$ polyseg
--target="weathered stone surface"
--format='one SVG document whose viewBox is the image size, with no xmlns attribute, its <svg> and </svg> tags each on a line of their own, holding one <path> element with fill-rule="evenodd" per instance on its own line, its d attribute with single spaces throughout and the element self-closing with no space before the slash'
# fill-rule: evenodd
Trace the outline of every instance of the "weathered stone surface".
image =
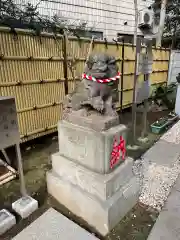
<svg viewBox="0 0 180 240">
<path fill-rule="evenodd" d="M 60 121 L 58 125 L 59 147 L 59 153 L 64 156 L 79 164 L 88 168 L 93 171 L 100 173 L 108 173 L 111 171 L 110 166 L 110 158 L 114 140 L 115 136 L 119 142 L 120 136 L 122 136 L 126 142 L 127 129 L 124 125 L 120 125 L 113 127 L 106 131 L 100 132 L 95 131 L 91 129 L 82 127 L 69 123 L 65 121 Z M 121 158 L 119 162 L 121 162 Z"/>
<path fill-rule="evenodd" d="M 87 76 L 84 75 L 82 81 L 77 84 L 73 92 L 69 94 L 65 97 L 64 106 L 64 111 L 66 112 L 73 111 L 77 111 L 81 109 L 87 110 L 88 113 L 93 109 L 95 113 L 99 112 L 105 116 L 117 116 L 115 108 L 115 104 L 118 100 L 118 81 L 119 77 L 118 73 L 118 69 L 115 58 L 105 53 L 92 54 L 86 63 L 85 72 L 87 75 L 91 74 L 91 77 L 95 77 L 94 81 L 90 80 Z M 113 78 L 113 81 L 109 80 L 104 82 L 102 79 L 103 75 L 106 78 Z M 101 81 L 98 81 L 100 77 Z"/>
<path fill-rule="evenodd" d="M 65 206 L 76 215 L 81 217 L 90 225 L 94 227 L 97 231 L 103 235 L 106 235 L 127 213 L 136 203 L 138 199 L 139 193 L 139 181 L 134 177 L 120 189 L 110 198 L 107 200 L 103 201 L 91 194 L 83 190 L 76 185 L 72 184 L 60 177 L 54 172 L 47 172 L 47 184 L 48 192 L 58 201 Z"/>
<path fill-rule="evenodd" d="M 113 56 L 111 56 L 106 53 L 105 53 L 99 52 L 101 53 L 92 53 L 87 60 L 84 71 L 85 71 L 85 73 L 98 79 L 101 79 L 113 77 L 117 75 L 118 69 L 116 58 Z"/>
<path fill-rule="evenodd" d="M 94 113 L 93 113 L 87 117 L 88 116 L 83 116 L 83 110 L 78 110 L 80 111 L 73 111 L 69 113 L 64 113 L 63 115 L 63 119 L 73 124 L 92 129 L 99 132 L 108 130 L 110 128 L 118 125 L 119 123 L 119 116 L 105 116 L 100 114 Z"/>
<path fill-rule="evenodd" d="M 12 239 L 15 240 L 99 240 L 94 236 L 92 235 L 82 228 L 52 208 L 48 210 L 41 216 L 16 236 Z"/>
<path fill-rule="evenodd" d="M 111 173 L 107 174 L 103 174 L 95 173 L 85 168 L 78 164 L 73 162 L 57 153 L 52 155 L 52 165 L 53 171 L 63 179 L 70 182 L 72 184 L 76 185 L 83 190 L 89 193 L 94 195 L 103 200 L 105 200 L 111 197 L 130 180 L 134 176 L 132 170 L 133 163 L 133 159 L 128 158 L 119 166 Z"/>
</svg>

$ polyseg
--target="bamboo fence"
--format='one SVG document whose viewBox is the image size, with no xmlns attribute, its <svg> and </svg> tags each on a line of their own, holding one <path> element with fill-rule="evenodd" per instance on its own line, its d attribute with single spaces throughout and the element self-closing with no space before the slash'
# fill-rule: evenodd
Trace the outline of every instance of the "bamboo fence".
<svg viewBox="0 0 180 240">
<path fill-rule="evenodd" d="M 67 40 L 64 36 L 46 33 L 42 33 L 41 36 L 36 36 L 33 31 L 16 29 L 16 34 L 12 33 L 9 28 L 0 28 L 0 96 L 15 96 L 18 114 L 19 127 L 22 141 L 26 141 L 56 131 L 56 126 L 62 115 L 62 103 L 65 95 L 73 90 L 77 81 L 79 81 L 81 76 L 89 49 L 90 40 L 81 38 L 71 37 Z M 132 95 L 134 71 L 135 49 L 133 45 L 102 41 L 93 41 L 92 48 L 92 52 L 106 52 L 116 57 L 119 70 L 122 74 L 119 84 L 119 101 L 116 108 L 125 108 L 130 106 L 132 102 Z M 170 52 L 169 49 L 164 49 L 153 49 L 153 72 L 150 77 L 152 89 L 158 84 L 167 83 L 167 78 Z M 143 81 L 143 75 L 138 78 Z M 69 65 L 73 66 L 71 69 Z"/>
</svg>

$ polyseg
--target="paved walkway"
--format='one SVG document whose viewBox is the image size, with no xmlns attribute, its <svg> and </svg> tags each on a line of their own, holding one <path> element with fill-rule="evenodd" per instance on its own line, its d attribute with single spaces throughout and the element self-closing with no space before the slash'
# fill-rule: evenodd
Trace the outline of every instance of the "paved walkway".
<svg viewBox="0 0 180 240">
<path fill-rule="evenodd" d="M 166 203 L 157 220 L 148 238 L 148 240 L 180 240 L 180 176 L 179 176 L 176 183 L 173 188 L 169 197 L 168 198 Z"/>
<path fill-rule="evenodd" d="M 15 237 L 14 236 L 13 240 L 99 240 L 93 235 L 92 235 L 88 232 L 73 222 L 68 219 L 64 216 L 52 208 L 48 210 L 40 217 L 21 232 Z"/>
</svg>

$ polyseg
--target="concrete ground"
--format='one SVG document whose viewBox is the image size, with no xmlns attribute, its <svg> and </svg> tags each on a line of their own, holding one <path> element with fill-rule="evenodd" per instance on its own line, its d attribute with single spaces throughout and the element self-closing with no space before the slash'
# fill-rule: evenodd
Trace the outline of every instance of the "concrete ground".
<svg viewBox="0 0 180 240">
<path fill-rule="evenodd" d="M 17 225 L 5 234 L 1 239 L 10 239 L 18 233 L 31 222 L 41 215 L 45 210 L 51 206 L 58 210 L 68 217 L 82 226 L 89 231 L 95 233 L 89 226 L 80 219 L 75 216 L 62 206 L 59 205 L 55 200 L 48 197 L 46 189 L 46 183 L 45 174 L 51 167 L 51 162 L 50 158 L 51 154 L 57 152 L 58 150 L 57 134 L 53 134 L 53 135 L 35 140 L 21 146 L 24 163 L 24 170 L 27 187 L 29 194 L 39 201 L 39 209 L 27 219 L 23 220 L 17 217 Z M 109 235 L 104 238 L 112 240 L 116 239 L 131 240 L 143 240 L 147 239 L 149 233 L 157 217 L 157 213 L 152 209 L 148 209 L 144 206 L 137 204 L 127 216 L 113 229 Z M 0 203 L 1 209 L 4 208 L 11 210 L 11 203 L 20 197 L 19 186 L 19 182 L 18 179 L 10 182 L 0 187 Z M 140 157 L 144 152 L 158 140 L 160 136 L 150 133 L 150 129 L 148 129 L 149 135 L 149 142 L 141 145 L 141 147 L 137 152 L 129 151 L 128 154 L 136 159 Z M 157 113 L 148 113 L 148 119 L 149 125 L 160 117 L 168 113 L 166 112 L 159 112 Z M 127 111 L 121 115 L 121 122 L 129 126 L 131 125 L 131 113 Z M 141 119 L 141 114 L 138 114 L 137 121 L 137 134 L 139 136 L 142 128 Z M 132 138 L 130 131 L 129 138 L 129 142 Z M 97 236 L 102 239 L 101 236 Z"/>
<path fill-rule="evenodd" d="M 158 240 L 160 239 L 167 240 L 171 239 L 176 240 L 180 240 L 180 201 L 179 203 L 180 195 L 180 177 L 178 177 L 178 179 L 172 190 L 170 195 L 168 198 L 166 203 L 157 220 L 155 225 L 152 230 L 148 238 L 148 240 Z"/>
</svg>

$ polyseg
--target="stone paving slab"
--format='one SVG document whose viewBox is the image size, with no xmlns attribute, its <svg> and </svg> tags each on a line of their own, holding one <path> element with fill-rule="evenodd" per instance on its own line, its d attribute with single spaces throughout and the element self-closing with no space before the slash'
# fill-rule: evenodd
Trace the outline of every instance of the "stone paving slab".
<svg viewBox="0 0 180 240">
<path fill-rule="evenodd" d="M 35 221 L 26 228 L 15 237 L 12 239 L 17 240 L 73 240 L 99 240 L 93 235 L 92 235 L 82 228 L 52 208 L 48 210 L 41 216 Z"/>
<path fill-rule="evenodd" d="M 175 190 L 180 192 L 180 175 L 177 179 L 175 184 L 174 187 Z"/>
<path fill-rule="evenodd" d="M 180 177 L 179 177 L 169 197 L 168 198 L 166 203 L 157 220 L 148 238 L 148 240 L 180 240 L 180 190 L 179 192 L 180 186 Z"/>
<path fill-rule="evenodd" d="M 149 149 L 143 156 L 143 159 L 146 161 L 150 160 L 150 163 L 155 163 L 162 166 L 172 167 L 178 156 L 179 154 L 180 156 L 180 149 L 179 145 L 172 143 L 168 142 L 165 140 L 159 140 L 158 142 L 154 144 L 154 146 Z"/>
</svg>

